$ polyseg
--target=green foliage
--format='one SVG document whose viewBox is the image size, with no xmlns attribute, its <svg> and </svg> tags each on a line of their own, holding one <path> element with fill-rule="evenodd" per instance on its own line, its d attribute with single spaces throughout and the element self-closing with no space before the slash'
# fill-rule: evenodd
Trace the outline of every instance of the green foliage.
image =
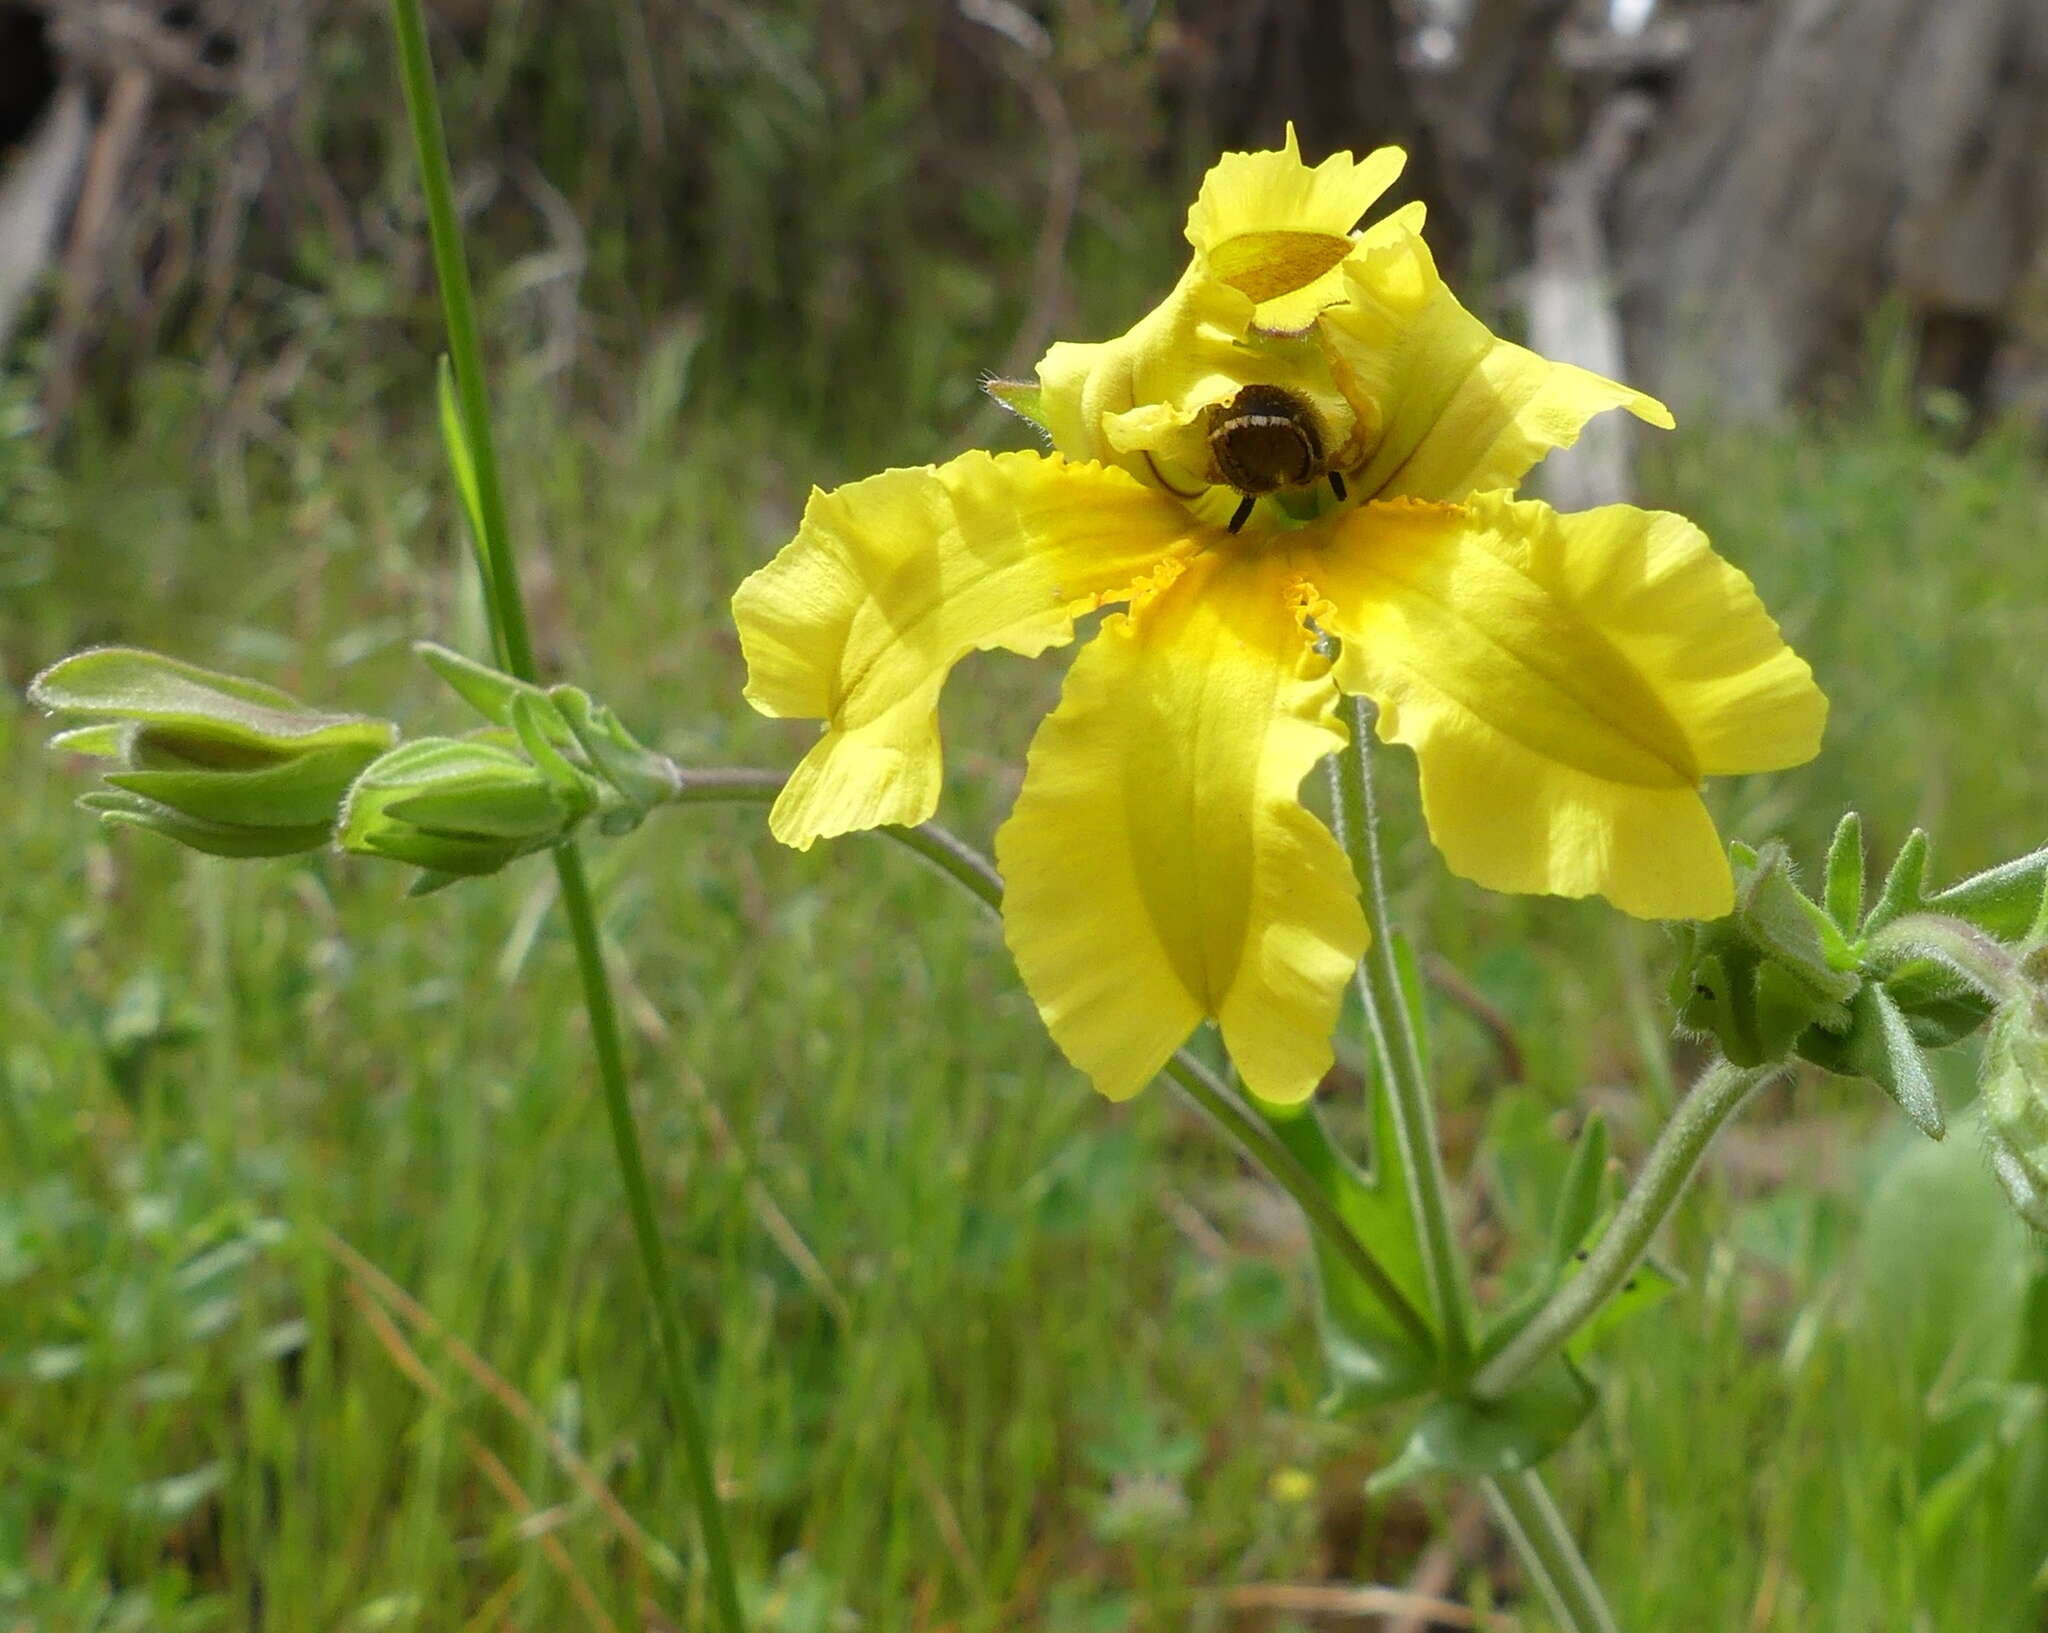
<svg viewBox="0 0 2048 1633">
<path fill-rule="evenodd" d="M 424 641 L 415 649 L 456 692 L 500 729 L 462 739 L 420 738 L 395 746 L 398 730 L 391 722 L 317 711 L 271 686 L 125 647 L 89 650 L 53 665 L 30 683 L 29 700 L 57 718 L 90 721 L 53 736 L 51 747 L 115 763 L 102 774 L 109 787 L 80 797 L 107 824 L 142 827 L 209 854 L 244 858 L 289 855 L 334 843 L 345 851 L 404 862 L 423 870 L 415 895 L 499 870 L 516 858 L 565 842 L 593 812 L 607 835 L 627 833 L 678 789 L 675 766 L 634 739 L 611 711 L 574 686 L 541 689 Z"/>
<path fill-rule="evenodd" d="M 491 580 L 491 565 L 482 545 L 486 529 L 475 459 L 470 440 L 463 426 L 451 363 L 445 354 L 436 360 L 436 407 L 445 458 L 461 504 L 480 576 L 488 590 Z"/>
<path fill-rule="evenodd" d="M 1391 1491 L 1424 1474 L 1445 1473 L 1474 1477 L 1506 1475 L 1534 1468 L 1558 1450 L 1591 1413 L 1596 1399 L 1591 1386 L 1567 1357 L 1559 1356 L 1543 1364 L 1502 1399 L 1481 1401 L 1457 1393 L 1434 1400 L 1426 1408 L 1393 1460 L 1374 1474 L 1368 1488 L 1375 1492 Z"/>
<path fill-rule="evenodd" d="M 1830 843 L 1825 866 L 1825 881 L 1822 902 L 1827 920 L 1834 926 L 1862 924 L 1866 860 L 1861 815 L 1853 810 L 1844 814 Z"/>
<path fill-rule="evenodd" d="M 1908 836 L 1887 874 L 1875 903 L 1860 928 L 1866 937 L 1909 912 L 1916 911 L 1925 900 L 1925 879 L 1929 856 L 1929 841 L 1924 830 L 1916 828 Z"/>
<path fill-rule="evenodd" d="M 1281 1110 L 1266 1107 L 1268 1125 L 1331 1197 L 1344 1218 L 1416 1309 L 1427 1313 L 1431 1304 L 1421 1251 L 1410 1210 L 1400 1152 L 1384 1091 L 1373 1095 L 1372 1167 L 1368 1178 L 1337 1145 L 1315 1105 Z M 1422 1393 L 1437 1379 L 1436 1357 L 1413 1341 L 1372 1290 L 1320 1236 L 1313 1241 L 1318 1276 L 1320 1324 L 1330 1387 L 1326 1412 L 1355 1412 Z"/>
<path fill-rule="evenodd" d="M 1558 1192 L 1551 1233 L 1549 1263 L 1561 1274 L 1587 1239 L 1602 1210 L 1606 1195 L 1609 1141 L 1606 1121 L 1596 1113 L 1589 1118 L 1574 1146 L 1570 1165 Z"/>
<path fill-rule="evenodd" d="M 652 809 L 676 797 L 678 772 L 673 762 L 643 745 L 628 732 L 613 711 L 573 684 L 542 688 L 485 666 L 432 642 L 418 642 L 414 649 L 443 680 L 485 718 L 509 729 L 529 757 L 577 812 L 572 821 L 597 808 L 602 831 L 613 836 L 631 831 Z"/>
<path fill-rule="evenodd" d="M 1897 1129 L 1830 1184 L 1783 1187 L 1744 1199 L 1724 1192 L 1686 1234 L 1711 1270 L 1659 1320 L 1636 1323 L 1613 1336 L 1611 1380 L 1591 1430 L 1558 1461 L 1586 1472 L 1614 1459 L 1631 1469 L 1588 1513 L 1593 1549 L 1624 1625 L 1657 1626 L 1661 1607 L 1683 1602 L 1701 1626 L 1755 1626 L 1790 1633 L 1815 1627 L 2031 1630 L 2045 1603 L 2039 1572 L 2048 1551 L 2048 1435 L 2041 1420 L 2048 1261 L 2013 1221 L 1968 1139 L 1932 1144 Z M 1822 1100 L 1803 1097 L 1796 1114 L 1766 1131 L 1781 1139 L 1840 1128 Z"/>
<path fill-rule="evenodd" d="M 522 730 L 523 736 L 557 718 L 565 724 L 588 763 L 604 780 L 614 798 L 602 821 L 605 832 L 615 834 L 629 831 L 653 809 L 677 793 L 677 773 L 673 763 L 650 751 L 629 734 L 613 712 L 573 685 L 556 685 L 548 691 L 549 710 L 529 705 L 524 716 L 535 724 Z"/>
<path fill-rule="evenodd" d="M 2048 899 L 2048 846 L 1969 878 L 1919 902 L 1921 910 L 1953 916 L 2001 941 L 2016 942 L 2038 933 L 2042 903 Z"/>
<path fill-rule="evenodd" d="M 658 1538 L 689 1523 L 601 1132 L 574 1098 L 588 1055 L 574 1029 L 528 1024 L 575 1008 L 573 969 L 542 921 L 539 873 L 399 909 L 386 876 L 321 857 L 232 869 L 78 823 L 69 771 L 19 710 L 1 713 L 0 911 L 13 959 L 0 1017 L 0 1357 L 84 1344 L 95 1362 L 61 1377 L 0 1380 L 0 1607 L 31 1625 L 209 1627 L 274 1626 L 460 1626 L 493 1605 L 518 1626 L 579 1626 L 577 1591 L 537 1539 L 553 1537 L 622 1627 L 639 1617 L 639 1560 L 544 1449 L 427 1335 L 412 1339 L 449 1399 L 433 1399 L 397 1366 L 320 1233 L 337 1230 L 486 1357 Z M 1122 1628 L 1213 1614 L 1215 1586 L 1251 1576 L 1404 1580 L 1420 1518 L 1405 1496 L 1356 1503 L 1361 1478 L 1393 1455 L 1364 1418 L 1315 1419 L 1326 1373 L 1296 1223 L 1161 1095 L 1107 1110 L 1066 1071 L 1018 996 L 999 938 L 948 889 L 881 845 L 785 854 L 748 812 L 671 813 L 598 856 L 607 927 L 643 1060 L 663 1225 L 698 1324 L 723 1336 L 703 1367 L 754 1601 L 804 1625 Z M 1598 1337 L 1594 1415 L 1549 1466 L 1627 1625 L 1658 1627 L 1677 1603 L 1702 1627 L 2023 1630 L 2040 1621 L 2044 1460 L 2041 1259 L 1986 1178 L 1974 1139 L 1887 1147 L 1865 1164 L 1872 1108 L 1812 1073 L 1768 1098 L 1678 1220 L 1658 1314 Z M 1723 446 L 1656 497 L 1699 511 L 1790 620 L 1835 700 L 1837 725 L 1817 766 L 1718 793 L 1727 826 L 1817 857 L 1851 802 L 1881 852 L 1924 822 L 1959 866 L 1981 867 L 2040 844 L 2038 773 L 1982 745 L 2040 740 L 2039 608 L 2009 590 L 2038 568 L 2039 477 L 1998 443 L 1965 456 L 1871 424 Z M 170 644 L 455 736 L 477 724 L 409 656 L 420 634 L 487 652 L 439 450 L 347 396 L 305 404 L 289 451 L 215 463 L 195 455 L 190 385 L 164 373 L 140 383 L 133 436 L 85 430 L 80 471 L 48 492 L 48 575 L 35 595 L 0 599 L 0 641 L 15 679 L 90 641 Z M 519 536 L 550 541 L 554 587 L 535 620 L 541 646 L 685 761 L 785 764 L 802 745 L 739 710 L 724 600 L 792 526 L 804 474 L 866 455 L 807 443 L 764 414 L 673 426 L 549 421 L 548 403 L 518 398 Z M 1466 972 L 1521 1046 L 1522 1090 L 1475 1012 L 1432 1000 L 1453 1167 L 1465 1169 L 1490 1106 L 1519 1092 L 1538 1114 L 1597 1101 L 1624 1166 L 1641 1153 L 1666 1056 L 1665 943 L 1590 905 L 1493 897 L 1450 882 L 1418 835 L 1406 760 L 1385 756 L 1392 872 L 1418 943 Z M 947 820 L 985 837 L 1056 671 L 981 657 L 948 714 Z M 230 1326 L 194 1340 L 178 1274 L 264 1218 Z M 1531 1269 L 1553 1258 L 1572 1148 L 1552 1133 L 1511 1238 Z M 535 1505 L 531 1523 L 480 1472 L 469 1434 L 513 1470 Z M 1276 1470 L 1306 1470 L 1323 1495 L 1284 1510 L 1267 1493 Z M 1325 1108 L 1345 1149 L 1366 1149 L 1363 1110 Z M 648 1591 L 674 1621 L 692 1614 L 652 1564 Z M 901 459 L 927 456 L 906 416 L 885 429 Z M 176 1169 L 178 1232 L 150 1235 Z M 1983 631 L 1964 664 L 1949 648 L 1965 613 Z M 297 1321 L 303 1342 L 271 1359 L 261 1339 Z M 1476 1568 L 1459 1593 L 1511 1595 Z"/>
<path fill-rule="evenodd" d="M 387 722 L 314 710 L 276 688 L 135 649 L 99 648 L 72 656 L 43 671 L 28 687 L 29 701 L 51 714 L 67 718 L 110 721 L 135 728 L 125 745 L 129 750 L 161 753 L 196 765 L 236 769 L 334 749 L 379 751 L 396 735 Z"/>
<path fill-rule="evenodd" d="M 498 384 L 584 402 L 633 394 L 630 361 L 644 341 L 667 386 L 643 396 L 647 433 L 672 455 L 683 410 L 720 417 L 741 403 L 773 412 L 831 441 L 853 470 L 977 409 L 975 384 L 1049 301 L 1088 324 L 1112 308 L 1090 288 L 1103 267 L 1169 282 L 1179 211 L 1151 203 L 1158 168 L 1182 162 L 1161 105 L 1157 53 L 1142 52 L 1120 0 L 1066 0 L 1045 61 L 966 15 L 908 0 L 791 0 L 741 7 L 663 0 L 604 5 L 525 0 L 524 4 L 437 7 L 432 43 L 450 128 L 461 133 L 461 207 L 477 266 L 497 269 L 480 291 L 493 347 L 521 360 Z M 441 349 L 427 264 L 392 247 L 420 218 L 388 38 L 347 6 L 308 0 L 304 73 L 291 82 L 292 119 L 279 122 L 259 103 L 225 109 L 209 130 L 184 135 L 168 186 L 141 202 L 118 259 L 149 271 L 99 325 L 91 417 L 135 413 L 138 377 L 164 356 L 219 409 L 253 400 L 285 413 L 261 359 L 289 347 L 292 382 L 318 381 L 356 405 L 387 404 L 415 389 L 412 359 Z M 1070 228 L 1071 291 L 1036 288 L 1034 248 L 1061 201 L 1066 163 L 1081 163 L 1117 209 L 1082 209 Z M 254 191 L 224 264 L 205 235 L 218 201 Z M 274 163 L 252 179 L 246 155 L 260 142 Z M 168 240 L 204 252 L 150 257 L 146 246 Z M 1050 124 L 1038 85 L 1050 81 L 1061 100 Z M 1069 158 L 1070 127 L 1086 133 L 1086 148 Z"/>
<path fill-rule="evenodd" d="M 31 393 L 0 374 L 0 493 L 7 500 L 0 508 L 0 591 L 20 595 L 45 581 L 54 569 L 53 526 L 61 507 L 62 480 L 40 438 Z"/>
<path fill-rule="evenodd" d="M 1586 1119 L 1568 1151 L 1552 1129 L 1553 1119 L 1540 1096 L 1527 1089 L 1505 1089 L 1497 1095 L 1489 1111 L 1482 1142 L 1486 1193 L 1504 1228 L 1508 1258 L 1497 1303 L 1481 1345 L 1481 1361 L 1495 1354 L 1526 1325 L 1546 1300 L 1578 1274 L 1583 1260 L 1605 1231 L 1616 1199 L 1615 1175 L 1610 1162 L 1611 1142 L 1606 1119 L 1597 1112 Z M 1653 1260 L 1643 1262 L 1599 1316 L 1583 1327 L 1567 1349 L 1573 1362 L 1586 1363 L 1601 1349 L 1606 1336 L 1662 1301 L 1675 1287 L 1674 1279 Z"/>
<path fill-rule="evenodd" d="M 414 649 L 427 666 L 468 704 L 488 720 L 508 730 L 514 726 L 514 707 L 521 702 L 541 706 L 545 720 L 547 696 L 545 689 L 516 678 L 429 640 L 415 643 Z M 571 741 L 565 722 L 555 722 L 554 735 L 558 744 Z"/>
<path fill-rule="evenodd" d="M 1824 1032 L 1807 1045 L 1807 1059 L 1819 1055 L 1828 1068 L 1866 1079 L 1881 1088 L 1928 1138 L 1940 1139 L 1945 1132 L 1945 1116 L 1920 1045 L 1895 998 L 1882 982 L 1873 981 L 1860 990 L 1850 1007 L 1850 1019 L 1840 1040 Z"/>
</svg>

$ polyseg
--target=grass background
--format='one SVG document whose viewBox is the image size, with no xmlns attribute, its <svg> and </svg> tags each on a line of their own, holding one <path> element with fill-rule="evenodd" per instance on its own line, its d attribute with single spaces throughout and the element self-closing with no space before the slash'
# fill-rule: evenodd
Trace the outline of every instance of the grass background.
<svg viewBox="0 0 2048 1633">
<path fill-rule="evenodd" d="M 422 635 L 485 649 L 466 558 L 425 410 L 432 378 L 416 294 L 368 261 L 308 278 L 279 302 L 300 382 L 252 430 L 201 360 L 159 359 L 98 399 L 59 457 L 38 442 L 19 387 L 0 398 L 0 786 L 0 1627 L 60 1630 L 693 1627 L 700 1607 L 670 1561 L 690 1530 L 574 990 L 541 865 L 409 903 L 400 871 L 324 859 L 235 866 L 96 831 L 70 807 L 81 772 L 46 755 L 18 688 L 39 665 L 92 641 L 144 643 L 429 729 L 463 724 L 405 652 Z M 855 839 L 788 854 L 744 811 L 672 814 L 594 855 L 663 1215 L 695 1330 L 744 1577 L 766 1630 L 1231 1628 L 1318 1625 L 1244 1590 L 1275 1581 L 1404 1582 L 1440 1537 L 1457 1539 L 1445 1588 L 1498 1627 L 1546 1625 L 1462 1491 L 1434 1486 L 1368 1503 L 1360 1483 L 1397 1441 L 1401 1418 L 1325 1419 L 1299 1224 L 1167 1095 L 1110 1108 L 1058 1061 L 979 911 L 888 845 Z M 1962 1127 L 1943 1148 L 1917 1141 L 1874 1092 L 1814 1077 L 1774 1091 L 1733 1134 L 1669 1239 L 1680 1291 L 1602 1354 L 1603 1403 L 1556 1478 L 1626 1626 L 1748 1629 L 2016 1629 L 2042 1626 L 2048 1538 L 2048 1282 Z M 789 764 L 802 735 L 743 710 L 727 596 L 789 533 L 806 487 L 948 452 L 986 434 L 971 388 L 1022 303 L 987 267 L 1029 251 L 996 190 L 975 243 L 923 246 L 891 274 L 900 297 L 871 337 L 716 301 L 611 319 L 572 381 L 553 375 L 514 261 L 492 290 L 509 482 L 543 657 L 686 762 Z M 1881 857 L 1925 822 L 1943 880 L 2042 843 L 2048 485 L 2026 440 L 1997 432 L 1967 447 L 1927 422 L 1887 348 L 1862 399 L 1769 436 L 1686 428 L 1654 454 L 1645 497 L 1692 513 L 1756 580 L 1835 700 L 1827 749 L 1811 768 L 1716 790 L 1728 831 L 1816 857 L 1842 808 L 1862 809 Z M 1632 1162 L 1692 1060 L 1667 1040 L 1665 938 L 1595 905 L 1489 897 L 1448 877 L 1416 829 L 1411 767 L 1386 758 L 1400 914 L 1505 1022 L 1524 1064 L 1511 1083 L 1495 1035 L 1440 999 L 1434 1041 L 1469 1234 L 1492 1287 L 1585 1112 L 1605 1110 Z M 974 658 L 950 689 L 947 820 L 982 841 L 1001 817 L 1059 666 Z M 1171 272 L 1175 186 L 1086 209 L 1072 247 L 1074 335 L 1118 328 Z M 794 251 L 799 267 L 901 182 L 879 114 Z M 379 1293 L 378 1270 L 418 1299 L 423 1319 Z"/>
</svg>

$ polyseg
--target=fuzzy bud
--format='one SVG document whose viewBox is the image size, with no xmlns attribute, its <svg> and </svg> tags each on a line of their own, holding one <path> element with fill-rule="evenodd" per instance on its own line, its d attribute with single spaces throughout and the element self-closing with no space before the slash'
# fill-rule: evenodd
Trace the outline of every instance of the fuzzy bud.
<svg viewBox="0 0 2048 1633">
<path fill-rule="evenodd" d="M 2034 1228 L 2048 1233 L 2048 998 L 2038 989 L 2028 989 L 2001 1005 L 1993 1017 L 1982 1058 L 1980 1087 L 1983 1139 L 1993 1170 L 2017 1212 Z"/>
<path fill-rule="evenodd" d="M 387 720 L 315 710 L 280 689 L 136 649 L 102 648 L 69 657 L 36 677 L 28 690 L 31 702 L 72 726 L 53 737 L 51 747 L 107 761 L 103 788 L 79 800 L 107 823 L 145 828 L 197 850 L 232 857 L 271 856 L 318 850 L 327 844 L 348 789 L 362 770 L 397 741 L 397 728 Z"/>
<path fill-rule="evenodd" d="M 584 778 L 552 776 L 505 742 L 482 736 L 464 739 L 422 738 L 394 748 L 367 768 L 351 789 L 336 840 L 343 850 L 403 862 L 427 871 L 432 885 L 494 872 L 518 857 L 565 841 L 597 803 L 597 789 Z"/>
</svg>

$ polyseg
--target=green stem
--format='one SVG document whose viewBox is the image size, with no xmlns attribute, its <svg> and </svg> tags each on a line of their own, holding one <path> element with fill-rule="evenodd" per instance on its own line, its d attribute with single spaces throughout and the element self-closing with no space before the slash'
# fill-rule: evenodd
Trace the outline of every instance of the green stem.
<svg viewBox="0 0 2048 1633">
<path fill-rule="evenodd" d="M 1618 1633 L 1618 1626 L 1539 1474 L 1530 1470 L 1481 1482 L 1499 1520 L 1557 1620 L 1571 1633 Z"/>
<path fill-rule="evenodd" d="M 1350 740 L 1332 764 L 1331 777 L 1339 837 L 1348 853 L 1361 893 L 1372 940 L 1357 977 L 1382 1092 L 1387 1093 L 1410 1204 L 1446 1361 L 1455 1376 L 1471 1355 L 1469 1306 L 1462 1263 L 1448 1205 L 1448 1187 L 1434 1124 L 1434 1111 L 1419 1044 L 1401 988 L 1379 850 L 1377 815 L 1370 759 L 1374 708 L 1367 698 L 1346 699 Z"/>
<path fill-rule="evenodd" d="M 630 1100 L 621 1037 L 589 886 L 577 847 L 565 843 L 553 853 L 574 946 L 620 1174 L 663 1358 L 669 1403 L 683 1447 L 717 1615 L 725 1633 L 744 1633 L 745 1628 L 704 1416 L 699 1404 L 654 1211 L 653 1197 Z M 532 683 L 538 676 L 510 539 L 484 380 L 482 354 L 420 0 L 392 0 L 392 13 L 463 422 L 478 492 L 486 592 L 496 634 L 511 673 Z"/>
<path fill-rule="evenodd" d="M 1181 1049 L 1164 1066 L 1164 1075 L 1227 1133 L 1300 1206 L 1314 1231 L 1372 1288 L 1414 1342 L 1427 1353 L 1437 1347 L 1427 1323 L 1298 1158 L 1260 1124 L 1197 1057 Z M 971 893 L 993 913 L 1001 914 L 1003 883 L 993 863 L 949 831 L 930 822 L 912 827 L 886 826 L 875 831 L 913 851 Z M 778 795 L 786 779 L 778 773 L 745 769 L 678 770 L 676 803 L 768 802 Z"/>
<path fill-rule="evenodd" d="M 1403 992 L 1383 874 L 1371 758 L 1375 707 L 1365 698 L 1346 699 L 1349 739 L 1330 773 L 1339 831 L 1357 879 L 1372 939 L 1359 973 L 1359 985 L 1379 1077 L 1402 1154 L 1410 1204 L 1452 1381 L 1469 1365 L 1472 1343 L 1464 1265 L 1450 1215 L 1447 1180 L 1434 1124 L 1434 1104 L 1410 1007 Z M 1616 1633 L 1614 1620 L 1588 1567 L 1537 1474 L 1532 1470 L 1481 1482 L 1523 1560 L 1568 1633 Z"/>
<path fill-rule="evenodd" d="M 483 535 L 481 545 L 488 568 L 484 588 L 510 671 L 520 679 L 535 681 L 538 677 L 509 531 L 493 435 L 473 295 L 454 201 L 451 170 L 420 0 L 391 0 L 402 77 L 428 218 L 431 249 L 441 296 L 458 399 L 475 474 Z"/>
<path fill-rule="evenodd" d="M 1779 1065 L 1740 1069 L 1718 1058 L 1703 1074 L 1664 1127 L 1609 1226 L 1578 1270 L 1473 1378 L 1470 1392 L 1481 1398 L 1500 1398 L 1551 1356 L 1621 1290 L 1694 1175 L 1714 1135 L 1754 1092 L 1784 1069 Z"/>
<path fill-rule="evenodd" d="M 947 830 L 930 822 L 913 827 L 891 827 L 880 830 L 884 835 L 911 850 L 981 900 L 990 911 L 1000 916 L 1003 894 L 1002 878 L 992 862 Z"/>
<path fill-rule="evenodd" d="M 788 778 L 782 773 L 752 768 L 724 768 L 686 769 L 669 760 L 674 790 L 673 803 L 684 805 L 738 803 L 771 803 L 778 797 Z"/>
<path fill-rule="evenodd" d="M 683 1444 L 688 1482 L 703 1532 L 720 1622 L 732 1633 L 744 1628 L 704 1418 L 690 1374 L 688 1355 L 657 1222 L 650 1181 L 629 1096 L 616 1007 L 605 966 L 595 910 L 580 852 L 571 844 L 554 851 L 565 913 L 572 935 L 602 1081 L 615 1157 L 626 1197 L 640 1263 L 657 1324 L 670 1403 Z"/>
</svg>

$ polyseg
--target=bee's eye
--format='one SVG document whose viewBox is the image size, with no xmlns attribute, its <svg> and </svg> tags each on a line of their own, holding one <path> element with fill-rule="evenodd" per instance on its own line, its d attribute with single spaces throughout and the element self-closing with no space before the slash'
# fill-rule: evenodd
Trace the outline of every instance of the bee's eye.
<svg viewBox="0 0 2048 1633">
<path fill-rule="evenodd" d="M 1211 408 L 1208 440 L 1220 479 L 1242 494 L 1257 495 L 1306 484 L 1320 477 L 1324 466 L 1323 441 L 1312 406 L 1279 386 L 1254 385 L 1243 388 L 1229 403 Z"/>
</svg>

